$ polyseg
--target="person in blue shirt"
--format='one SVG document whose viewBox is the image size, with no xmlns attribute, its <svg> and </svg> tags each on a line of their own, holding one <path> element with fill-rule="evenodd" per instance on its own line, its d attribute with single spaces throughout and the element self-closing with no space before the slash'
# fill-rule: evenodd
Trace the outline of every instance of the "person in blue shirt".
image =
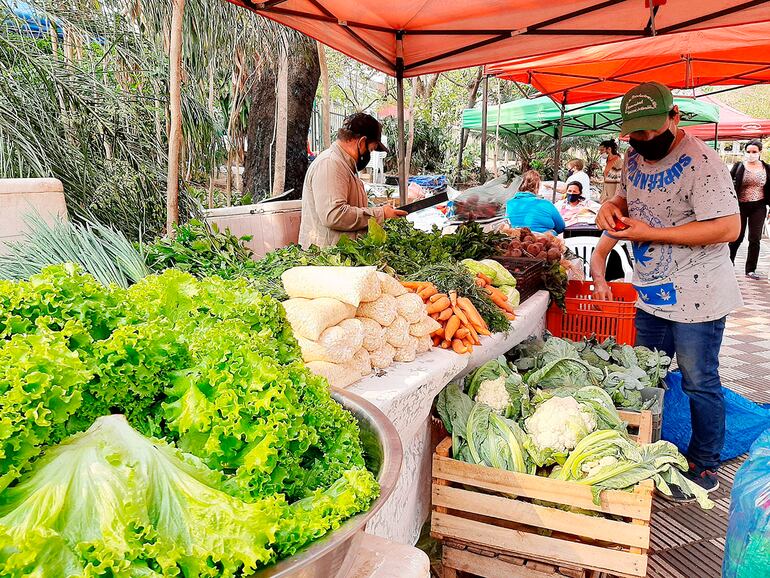
<svg viewBox="0 0 770 578">
<path fill-rule="evenodd" d="M 519 188 L 519 192 L 506 203 L 506 215 L 512 228 L 526 227 L 535 232 L 541 233 L 550 232 L 557 234 L 562 233 L 565 228 L 565 222 L 556 207 L 550 201 L 536 197 L 540 187 L 540 174 L 534 170 L 528 170 L 522 177 L 522 181 Z"/>
</svg>

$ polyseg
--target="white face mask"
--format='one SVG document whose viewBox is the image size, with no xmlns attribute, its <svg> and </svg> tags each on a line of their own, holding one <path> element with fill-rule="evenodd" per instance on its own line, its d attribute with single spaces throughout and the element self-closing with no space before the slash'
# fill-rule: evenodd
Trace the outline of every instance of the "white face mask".
<svg viewBox="0 0 770 578">
<path fill-rule="evenodd" d="M 745 155 L 747 161 L 750 162 L 755 162 L 759 161 L 760 155 L 760 153 L 748 153 L 748 151 Z"/>
</svg>

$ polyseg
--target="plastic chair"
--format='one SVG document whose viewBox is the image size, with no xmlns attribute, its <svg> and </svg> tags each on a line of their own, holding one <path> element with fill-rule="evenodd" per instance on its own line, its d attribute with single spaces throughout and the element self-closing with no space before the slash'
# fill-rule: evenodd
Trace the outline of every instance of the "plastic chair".
<svg viewBox="0 0 770 578">
<path fill-rule="evenodd" d="M 584 274 L 586 280 L 591 280 L 590 271 L 590 262 L 594 251 L 598 245 L 600 238 L 592 236 L 578 236 L 565 239 L 565 245 L 577 255 L 583 259 Z M 624 275 L 623 281 L 628 282 L 632 281 L 633 272 L 633 268 L 626 252 L 619 243 L 613 247 L 613 251 L 619 256 Z"/>
</svg>

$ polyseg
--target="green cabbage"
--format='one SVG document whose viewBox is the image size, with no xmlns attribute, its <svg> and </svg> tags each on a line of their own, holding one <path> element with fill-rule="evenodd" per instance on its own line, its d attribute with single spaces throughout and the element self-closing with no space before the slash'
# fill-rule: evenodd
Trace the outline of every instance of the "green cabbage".
<svg viewBox="0 0 770 578">
<path fill-rule="evenodd" d="M 494 285 L 494 280 L 496 276 L 496 270 L 488 265 L 476 260 L 470 259 L 465 259 L 460 262 L 475 276 L 480 273 L 488 277 L 492 280 Z"/>
<path fill-rule="evenodd" d="M 492 259 L 485 259 L 479 262 L 494 271 L 495 275 L 492 277 L 494 286 L 498 287 L 509 286 L 516 287 L 517 283 L 515 278 L 509 270 L 504 267 L 501 263 Z"/>
</svg>

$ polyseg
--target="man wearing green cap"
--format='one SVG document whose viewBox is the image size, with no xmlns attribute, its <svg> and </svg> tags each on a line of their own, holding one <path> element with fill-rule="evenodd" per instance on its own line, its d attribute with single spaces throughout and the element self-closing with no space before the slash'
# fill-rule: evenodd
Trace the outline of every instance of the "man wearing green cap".
<svg viewBox="0 0 770 578">
<path fill-rule="evenodd" d="M 617 194 L 603 205 L 597 217 L 597 226 L 607 231 L 591 262 L 597 297 L 606 297 L 610 290 L 604 279 L 606 257 L 616 240 L 630 240 L 633 244 L 634 261 L 634 283 L 639 297 L 636 316 L 637 344 L 675 355 L 682 374 L 682 385 L 690 400 L 692 420 L 692 435 L 687 454 L 690 464 L 688 478 L 708 491 L 718 489 L 717 470 L 725 432 L 725 410 L 718 369 L 720 349 L 727 315 L 742 303 L 727 244 L 736 239 L 740 231 L 739 208 L 728 170 L 715 151 L 678 127 L 680 115 L 670 90 L 662 84 L 651 82 L 632 88 L 621 101 L 622 135 L 628 135 L 630 144 Z M 688 502 L 693 497 L 674 487 L 674 499 Z"/>
</svg>

